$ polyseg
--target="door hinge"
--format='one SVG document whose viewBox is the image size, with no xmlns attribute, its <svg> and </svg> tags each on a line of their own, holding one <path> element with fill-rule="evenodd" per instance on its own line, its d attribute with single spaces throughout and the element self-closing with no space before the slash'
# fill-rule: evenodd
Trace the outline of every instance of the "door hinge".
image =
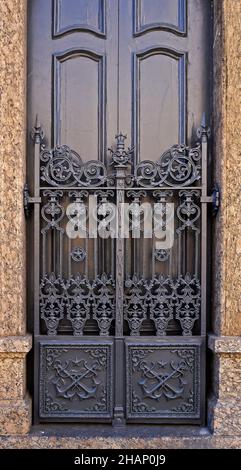
<svg viewBox="0 0 241 470">
<path fill-rule="evenodd" d="M 201 197 L 201 202 L 204 203 L 211 203 L 212 205 L 212 212 L 214 216 L 216 216 L 218 212 L 220 204 L 220 192 L 219 188 L 217 184 L 216 183 L 212 191 L 211 196 L 205 196 Z"/>
<path fill-rule="evenodd" d="M 28 218 L 30 214 L 30 205 L 33 204 L 40 204 L 41 202 L 41 197 L 31 197 L 29 193 L 29 189 L 27 183 L 26 183 L 24 187 L 23 194 L 23 203 L 25 215 L 26 218 Z"/>
</svg>

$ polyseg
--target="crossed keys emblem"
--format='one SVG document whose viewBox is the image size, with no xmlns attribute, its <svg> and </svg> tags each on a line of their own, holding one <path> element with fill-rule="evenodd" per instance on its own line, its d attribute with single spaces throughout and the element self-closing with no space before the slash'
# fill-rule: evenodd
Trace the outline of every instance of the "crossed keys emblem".
<svg viewBox="0 0 241 470">
<path fill-rule="evenodd" d="M 166 363 L 158 361 L 159 362 L 152 362 L 148 365 L 147 361 L 142 361 L 140 364 L 140 368 L 142 371 L 144 377 L 138 382 L 142 387 L 147 397 L 159 400 L 163 394 L 167 399 L 173 399 L 178 398 L 182 396 L 184 390 L 184 386 L 186 383 L 183 379 L 184 373 L 187 369 L 185 361 L 182 361 L 176 364 L 172 361 L 170 365 L 173 370 L 169 373 L 164 370 L 166 365 Z"/>
<path fill-rule="evenodd" d="M 98 361 L 94 361 L 90 366 L 87 361 L 83 359 L 78 360 L 77 358 L 74 360 L 66 360 L 63 365 L 60 360 L 56 360 L 54 366 L 56 373 L 57 377 L 51 382 L 55 384 L 58 394 L 58 396 L 70 399 L 74 398 L 76 396 L 82 399 L 86 399 L 95 396 L 97 391 L 98 386 L 101 382 L 97 376 L 97 371 L 101 369 Z"/>
</svg>

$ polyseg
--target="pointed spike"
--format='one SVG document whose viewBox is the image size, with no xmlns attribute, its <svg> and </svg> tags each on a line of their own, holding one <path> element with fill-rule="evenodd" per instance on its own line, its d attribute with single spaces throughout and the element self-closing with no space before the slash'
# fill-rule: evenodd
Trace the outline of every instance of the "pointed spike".
<svg viewBox="0 0 241 470">
<path fill-rule="evenodd" d="M 35 129 L 39 129 L 41 126 L 39 119 L 39 118 L 38 114 L 36 114 Z"/>
<path fill-rule="evenodd" d="M 210 129 L 207 125 L 206 113 L 204 112 L 203 111 L 201 125 L 199 129 L 197 129 L 197 136 L 199 139 L 203 139 L 205 142 L 209 136 L 210 138 L 211 133 Z"/>
<path fill-rule="evenodd" d="M 205 129 L 206 127 L 206 114 L 207 113 L 203 112 L 202 117 L 201 127 Z"/>
<path fill-rule="evenodd" d="M 44 134 L 42 129 L 41 124 L 39 120 L 38 114 L 36 114 L 36 116 L 35 123 L 30 135 L 31 135 L 32 140 L 37 144 L 41 144 L 42 141 L 44 137 Z"/>
</svg>

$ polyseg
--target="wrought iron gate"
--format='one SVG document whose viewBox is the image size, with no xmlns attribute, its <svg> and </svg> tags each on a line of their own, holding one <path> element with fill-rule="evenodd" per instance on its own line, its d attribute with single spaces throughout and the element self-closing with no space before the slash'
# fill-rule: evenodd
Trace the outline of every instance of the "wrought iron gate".
<svg viewBox="0 0 241 470">
<path fill-rule="evenodd" d="M 106 421 L 118 425 L 128 422 L 203 423 L 205 398 L 206 286 L 207 232 L 207 203 L 213 199 L 207 195 L 207 160 L 209 131 L 204 122 L 198 133 L 199 140 L 195 146 L 175 145 L 162 155 L 157 162 L 145 160 L 133 166 L 132 149 L 125 150 L 125 136 L 118 134 L 116 148 L 111 151 L 111 165 L 107 167 L 100 161 L 82 162 L 78 153 L 63 145 L 48 151 L 43 145 L 43 132 L 37 118 L 32 134 L 34 145 L 34 195 L 30 198 L 27 186 L 24 193 L 26 213 L 33 202 L 34 248 L 34 327 L 35 349 L 34 365 L 35 375 L 35 422 L 58 421 Z M 159 229 L 165 231 L 168 220 L 168 202 L 174 206 L 174 243 L 168 249 L 157 248 L 152 229 L 148 237 L 144 237 L 145 207 L 146 202 L 157 207 L 152 224 L 159 223 Z M 129 237 L 123 235 L 123 202 L 130 204 Z M 98 232 L 95 224 L 90 222 L 91 201 L 97 201 L 95 217 L 99 221 Z M 67 233 L 67 226 L 73 231 L 70 238 Z M 109 236 L 99 236 L 107 230 Z M 155 221 L 155 214 L 162 216 Z M 114 214 L 114 202 L 118 213 Z M 114 226 L 116 235 L 111 232 Z"/>
</svg>

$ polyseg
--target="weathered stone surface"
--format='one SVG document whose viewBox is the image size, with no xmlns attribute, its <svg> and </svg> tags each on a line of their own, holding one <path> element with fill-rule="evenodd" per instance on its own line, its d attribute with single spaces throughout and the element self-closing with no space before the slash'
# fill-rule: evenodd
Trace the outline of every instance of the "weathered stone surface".
<svg viewBox="0 0 241 470">
<path fill-rule="evenodd" d="M 11 400 L 20 399 L 24 397 L 26 391 L 25 380 L 25 355 L 20 354 L 16 353 L 6 354 L 0 353 L 0 401 L 6 399 L 8 396 Z"/>
<path fill-rule="evenodd" d="M 0 353 L 5 352 L 14 353 L 18 352 L 21 353 L 25 353 L 29 352 L 32 346 L 32 335 L 29 334 L 25 336 L 21 336 L 13 337 L 15 336 L 4 337 L 0 337 Z"/>
<path fill-rule="evenodd" d="M 25 254 L 25 226 L 22 195 L 25 178 L 25 141 L 26 137 L 25 116 L 26 98 L 25 94 L 26 80 L 26 0 L 7 0 L 0 2 L 0 124 L 1 131 L 0 136 L 0 434 L 19 434 L 28 432 L 30 427 L 31 413 L 31 402 L 26 396 L 26 379 L 25 360 L 31 344 L 31 338 L 22 336 L 26 330 L 26 312 L 25 293 L 26 289 L 25 274 L 26 267 Z"/>
<path fill-rule="evenodd" d="M 221 191 L 221 207 L 215 223 L 214 238 L 214 256 L 213 271 L 214 285 L 212 290 L 213 298 L 213 326 L 215 333 L 223 335 L 241 335 L 241 303 L 240 299 L 241 263 L 241 203 L 240 181 L 241 169 L 240 146 L 241 124 L 240 116 L 241 106 L 240 80 L 241 68 L 241 43 L 240 39 L 241 19 L 241 0 L 214 0 L 214 7 L 214 118 L 213 129 L 215 180 L 219 183 Z"/>
<path fill-rule="evenodd" d="M 223 354 L 219 354 L 214 357 L 214 362 L 215 374 L 213 374 L 213 392 L 217 398 L 218 398 L 223 402 L 228 402 L 230 401 L 235 402 L 236 400 L 240 401 L 241 391 L 241 354 L 231 354 L 225 353 Z M 241 402 L 240 405 L 241 408 Z"/>
<path fill-rule="evenodd" d="M 26 326 L 25 285 L 25 227 L 23 211 L 22 194 L 25 177 L 25 140 L 26 136 L 25 121 L 25 115 L 26 99 L 25 95 L 26 71 L 25 63 L 26 59 L 26 0 L 7 0 L 0 2 L 0 127 L 0 155 L 0 236 L 1 240 L 0 248 L 0 336 L 21 335 L 25 333 Z"/>
<path fill-rule="evenodd" d="M 213 395 L 208 404 L 208 424 L 215 434 L 226 435 L 241 435 L 241 404 L 240 400 L 241 392 L 241 338 L 231 337 L 218 337 L 211 336 L 209 339 L 209 346 L 214 351 L 212 369 L 212 389 Z"/>
<path fill-rule="evenodd" d="M 209 402 L 209 407 L 208 420 L 209 428 L 213 431 L 215 435 L 219 434 L 223 436 L 241 436 L 241 408 L 239 399 L 235 398 L 237 399 L 233 401 L 226 399 L 223 401 L 214 399 Z"/>
<path fill-rule="evenodd" d="M 0 438 L 0 448 L 18 448 L 22 449 L 27 448 L 40 449 L 38 448 L 53 449 L 196 449 L 206 449 L 219 448 L 228 449 L 232 448 L 237 449 L 241 449 L 241 437 L 229 437 L 206 435 L 208 436 L 190 437 L 170 437 L 172 436 L 153 438 L 104 438 L 81 438 L 64 435 L 59 437 L 48 435 L 42 436 L 34 433 L 27 436 L 12 436 Z"/>
<path fill-rule="evenodd" d="M 24 434 L 29 432 L 31 424 L 31 402 L 30 398 L 26 397 L 25 400 L 0 400 L 0 435 L 19 435 Z"/>
<path fill-rule="evenodd" d="M 210 334 L 208 337 L 208 346 L 213 352 L 218 353 L 237 353 L 235 354 L 241 353 L 241 337 L 239 336 L 221 336 L 219 337 L 215 335 Z"/>
</svg>

